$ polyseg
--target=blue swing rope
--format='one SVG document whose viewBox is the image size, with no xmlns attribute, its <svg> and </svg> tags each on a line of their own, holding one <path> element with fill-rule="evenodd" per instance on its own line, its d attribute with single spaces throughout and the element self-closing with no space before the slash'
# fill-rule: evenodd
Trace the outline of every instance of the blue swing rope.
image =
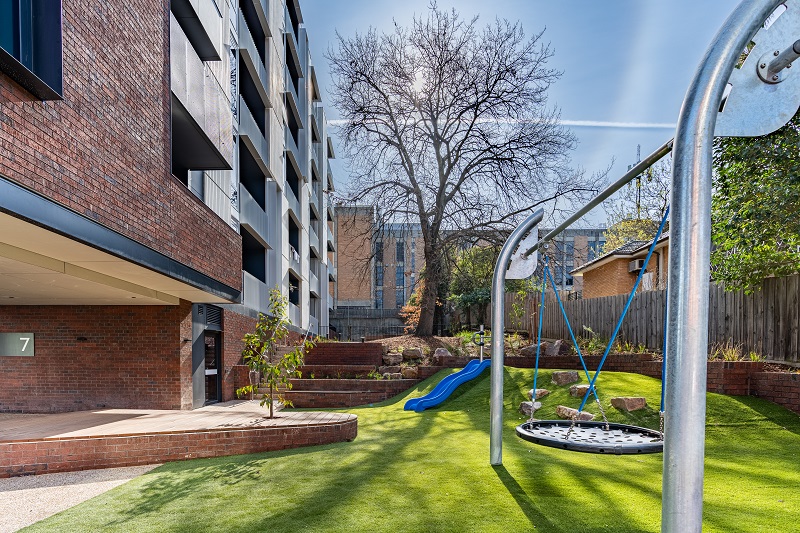
<svg viewBox="0 0 800 533">
<path fill-rule="evenodd" d="M 660 407 L 660 412 L 663 424 L 663 416 L 665 409 L 665 397 L 666 387 L 663 385 L 666 377 L 666 352 L 667 330 L 667 318 L 669 306 L 668 298 L 666 298 L 664 317 L 664 325 L 663 329 L 664 331 L 662 347 L 662 364 L 661 375 L 662 383 Z M 667 291 L 665 291 L 665 295 L 668 295 Z M 662 433 L 663 435 L 663 428 Z"/>
<path fill-rule="evenodd" d="M 589 387 L 582 401 L 578 411 L 582 412 L 589 397 L 589 392 L 595 392 L 595 399 L 598 396 L 594 390 L 596 381 L 620 329 L 623 321 L 629 309 L 645 271 L 645 268 L 641 268 L 639 274 L 628 298 L 612 335 L 605 350 L 594 376 L 591 380 Z M 669 211 L 669 207 L 667 207 L 657 232 L 650 247 L 644 263 L 645 267 L 649 262 L 654 251 L 658 240 L 662 233 L 668 217 Z M 662 399 L 663 397 L 663 379 L 662 381 Z"/>
<path fill-rule="evenodd" d="M 594 381 L 590 376 L 581 351 L 573 331 L 562 301 L 558 293 L 558 289 L 551 272 L 550 272 L 549 268 L 545 268 L 545 274 L 549 279 L 553 287 L 559 307 L 563 316 L 568 329 L 569 334 L 580 360 L 583 369 L 587 378 L 593 385 Z M 587 393 L 588 398 L 589 392 L 593 392 L 595 397 L 598 402 L 600 401 L 594 388 L 591 386 Z"/>
<path fill-rule="evenodd" d="M 536 398 L 537 382 L 539 366 L 539 360 L 541 344 L 541 337 L 543 322 L 543 316 L 545 301 L 545 294 L 547 278 L 545 274 L 549 271 L 548 258 L 545 257 L 544 275 L 542 281 L 541 297 L 539 311 L 537 337 L 537 344 L 534 376 L 533 385 L 533 390 L 531 402 L 535 404 Z"/>
</svg>

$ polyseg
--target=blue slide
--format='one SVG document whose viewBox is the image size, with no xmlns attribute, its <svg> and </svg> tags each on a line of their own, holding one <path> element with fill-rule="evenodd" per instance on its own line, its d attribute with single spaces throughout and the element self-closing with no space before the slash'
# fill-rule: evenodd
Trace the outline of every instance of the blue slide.
<svg viewBox="0 0 800 533">
<path fill-rule="evenodd" d="M 461 370 L 446 377 L 440 382 L 436 386 L 428 395 L 418 398 L 414 398 L 407 401 L 404 406 L 404 410 L 413 410 L 417 412 L 421 412 L 427 408 L 437 406 L 449 397 L 458 386 L 479 376 L 490 364 L 492 360 L 488 359 L 481 362 L 477 359 L 473 359 Z"/>
</svg>

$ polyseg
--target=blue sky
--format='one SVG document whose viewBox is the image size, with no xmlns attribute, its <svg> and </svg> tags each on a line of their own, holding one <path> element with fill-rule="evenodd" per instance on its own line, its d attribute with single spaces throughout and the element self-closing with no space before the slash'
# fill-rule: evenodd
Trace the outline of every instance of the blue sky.
<svg viewBox="0 0 800 533">
<path fill-rule="evenodd" d="M 578 148 L 572 153 L 573 163 L 591 172 L 603 170 L 615 159 L 610 178 L 617 179 L 636 158 L 636 148 L 639 143 L 644 157 L 674 135 L 674 127 L 686 89 L 710 41 L 738 2 L 732 0 L 438 0 L 440 8 L 456 8 L 465 18 L 480 15 L 479 24 L 484 25 L 498 18 L 519 20 L 528 35 L 546 28 L 544 38 L 556 52 L 549 65 L 563 72 L 561 79 L 550 88 L 549 103 L 557 106 L 579 140 Z M 394 22 L 408 26 L 414 14 L 423 14 L 430 0 L 301 0 L 301 8 L 309 35 L 312 57 L 326 103 L 330 78 L 324 52 L 336 43 L 335 32 L 349 37 L 372 26 L 390 32 Z M 339 188 L 347 181 L 346 162 L 340 159 L 333 166 Z M 338 118 L 337 110 L 327 107 L 328 119 Z M 603 221 L 599 213 L 593 220 Z M 612 124 L 598 126 L 590 123 Z"/>
</svg>

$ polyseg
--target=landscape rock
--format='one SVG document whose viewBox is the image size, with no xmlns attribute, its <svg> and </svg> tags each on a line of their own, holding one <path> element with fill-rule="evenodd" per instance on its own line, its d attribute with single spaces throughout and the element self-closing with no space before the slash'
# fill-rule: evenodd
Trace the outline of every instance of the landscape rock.
<svg viewBox="0 0 800 533">
<path fill-rule="evenodd" d="M 443 358 L 452 356 L 451 354 L 447 349 L 443 348 L 437 348 L 434 353 L 433 360 L 433 366 L 442 366 Z"/>
<path fill-rule="evenodd" d="M 576 397 L 583 398 L 586 394 L 589 389 L 589 385 L 584 384 L 580 385 L 574 385 L 570 387 L 569 392 L 571 396 Z"/>
<path fill-rule="evenodd" d="M 538 409 L 542 407 L 540 402 L 525 401 L 520 403 L 519 412 L 529 417 L 533 417 L 533 416 Z"/>
<path fill-rule="evenodd" d="M 400 364 L 403 360 L 403 355 L 399 353 L 388 353 L 383 356 L 383 361 L 385 365 L 392 366 L 396 366 Z"/>
<path fill-rule="evenodd" d="M 392 373 L 396 373 L 401 372 L 401 370 L 400 366 L 394 365 L 390 366 L 384 366 L 378 367 L 377 371 L 381 374 Z"/>
<path fill-rule="evenodd" d="M 403 351 L 402 355 L 403 361 L 410 361 L 417 360 L 422 358 L 422 351 L 418 348 L 408 348 Z"/>
<path fill-rule="evenodd" d="M 537 388 L 536 390 L 536 394 L 535 399 L 538 399 L 550 393 L 550 391 L 546 389 Z M 528 399 L 530 400 L 534 399 L 533 396 L 533 389 L 530 389 L 527 394 Z"/>
<path fill-rule="evenodd" d="M 408 379 L 417 379 L 419 371 L 417 367 L 406 367 L 401 369 L 401 373 L 403 378 Z"/>
<path fill-rule="evenodd" d="M 647 406 L 645 397 L 616 397 L 611 399 L 611 405 L 617 409 L 628 412 L 643 409 Z"/>
<path fill-rule="evenodd" d="M 594 419 L 594 415 L 587 412 L 583 412 L 579 413 L 576 409 L 568 407 L 562 405 L 558 405 L 556 409 L 556 414 L 560 419 L 573 420 L 576 416 L 578 420 L 585 421 L 590 421 Z"/>
<path fill-rule="evenodd" d="M 558 371 L 552 373 L 552 380 L 554 384 L 559 385 L 565 385 L 579 381 L 578 371 Z"/>
<path fill-rule="evenodd" d="M 535 357 L 536 355 L 537 346 L 536 344 L 532 344 L 522 348 L 520 351 L 520 356 L 525 357 Z"/>
<path fill-rule="evenodd" d="M 391 380 L 394 379 L 401 379 L 403 378 L 402 374 L 398 372 L 399 373 L 384 373 L 383 375 L 383 379 Z"/>
<path fill-rule="evenodd" d="M 553 344 L 548 346 L 544 353 L 545 356 L 549 356 L 566 355 L 570 354 L 571 349 L 570 344 L 563 341 L 564 340 L 558 339 Z"/>
</svg>

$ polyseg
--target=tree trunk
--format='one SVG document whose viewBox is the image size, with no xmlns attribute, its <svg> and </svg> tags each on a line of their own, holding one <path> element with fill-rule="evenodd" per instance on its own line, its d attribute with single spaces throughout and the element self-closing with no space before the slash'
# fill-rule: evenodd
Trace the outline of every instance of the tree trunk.
<svg viewBox="0 0 800 533">
<path fill-rule="evenodd" d="M 426 265 L 425 282 L 423 288 L 420 304 L 420 316 L 415 335 L 420 337 L 433 335 L 433 331 L 437 294 L 437 290 L 439 279 L 439 274 L 435 260 L 430 262 L 426 256 Z M 433 268 L 429 268 L 428 265 L 433 265 Z"/>
<path fill-rule="evenodd" d="M 274 417 L 274 413 L 273 409 L 274 403 L 274 388 L 272 384 L 270 384 L 269 389 L 270 400 L 269 405 L 269 417 L 270 419 Z"/>
</svg>

